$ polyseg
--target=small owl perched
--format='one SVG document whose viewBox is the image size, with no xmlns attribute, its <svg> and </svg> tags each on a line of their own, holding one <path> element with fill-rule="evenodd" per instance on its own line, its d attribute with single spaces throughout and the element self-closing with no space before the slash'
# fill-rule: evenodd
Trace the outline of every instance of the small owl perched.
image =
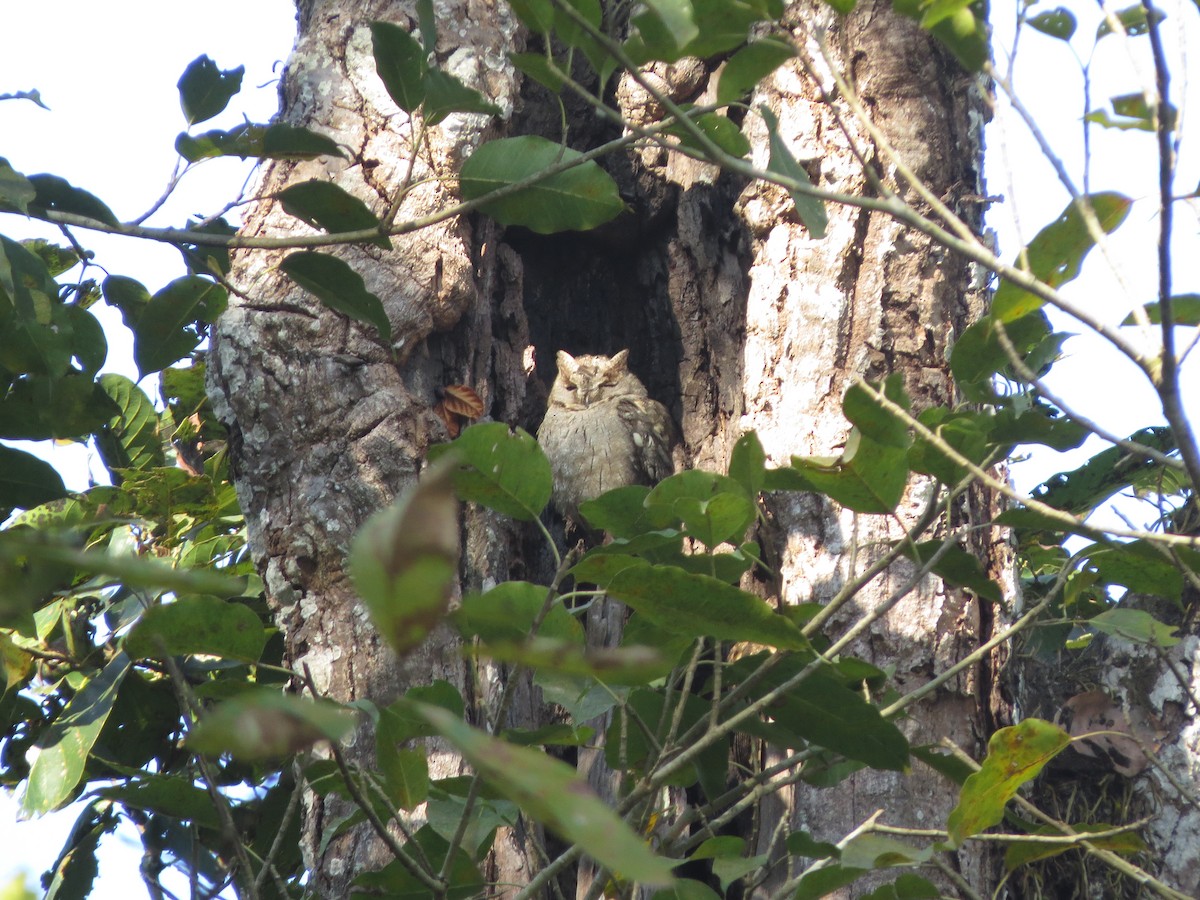
<svg viewBox="0 0 1200 900">
<path fill-rule="evenodd" d="M 633 484 L 652 485 L 673 473 L 671 448 L 675 440 L 675 426 L 665 406 L 649 397 L 643 383 L 627 368 L 628 349 L 611 356 L 582 356 L 575 358 L 561 350 L 557 355 L 558 374 L 550 393 L 547 412 L 536 438 L 550 461 L 554 477 L 553 504 L 568 521 L 579 522 L 578 505 L 612 489 Z"/>
</svg>

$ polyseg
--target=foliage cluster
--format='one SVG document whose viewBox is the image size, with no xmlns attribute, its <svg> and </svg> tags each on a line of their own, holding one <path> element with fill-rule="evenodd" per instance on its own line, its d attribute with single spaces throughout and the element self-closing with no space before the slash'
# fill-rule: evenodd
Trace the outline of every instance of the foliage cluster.
<svg viewBox="0 0 1200 900">
<path fill-rule="evenodd" d="M 21 788 L 24 812 L 38 816 L 82 797 L 89 801 L 45 886 L 47 897 L 85 897 L 96 874 L 95 848 L 123 817 L 137 825 L 147 852 L 142 876 L 157 889 L 163 867 L 186 870 L 198 897 L 233 886 L 240 896 L 303 896 L 305 871 L 296 849 L 300 792 L 340 793 L 357 806 L 325 839 L 366 821 L 394 851 L 395 863 L 358 877 L 361 889 L 386 896 L 471 897 L 486 888 L 479 866 L 499 828 L 528 816 L 567 845 L 518 895 L 535 896 L 583 853 L 604 868 L 596 892 L 657 884 L 664 899 L 753 889 L 777 872 L 724 827 L 788 784 L 828 790 L 864 766 L 900 772 L 928 764 L 959 787 L 959 803 L 939 832 L 899 837 L 871 821 L 834 846 L 800 831 L 775 835 L 771 848 L 796 863 L 776 896 L 819 897 L 879 868 L 902 872 L 870 897 L 937 897 L 935 885 L 913 872 L 1003 821 L 1010 869 L 1080 846 L 1170 897 L 1173 893 L 1124 858 L 1145 846 L 1123 822 L 1075 830 L 1008 803 L 1072 739 L 1055 725 L 1030 719 L 994 735 L 981 767 L 941 747 L 911 746 L 895 723 L 912 704 L 1005 641 L 1036 628 L 1076 647 L 1102 632 L 1165 649 L 1173 629 L 1110 598 L 1123 590 L 1181 600 L 1199 568 L 1192 497 L 1200 476 L 1194 439 L 1178 404 L 1176 335 L 1198 322 L 1196 297 L 1163 292 L 1125 324 L 1162 329 L 1158 355 L 1130 353 L 1162 395 L 1167 425 L 1116 440 L 1070 412 L 1041 383 L 1064 343 L 1042 309 L 1055 304 L 1125 347 L 1121 331 L 1082 314 L 1057 292 L 1126 217 L 1131 201 L 1115 192 L 1080 194 L 1006 266 L 932 197 L 922 214 L 879 185 L 877 198 L 839 196 L 815 187 L 780 135 L 773 113 L 742 102 L 760 80 L 801 53 L 778 25 L 781 0 L 647 0 L 619 42 L 596 0 L 511 0 L 530 32 L 545 35 L 544 52 L 513 55 L 514 65 L 556 94 L 572 90 L 612 117 L 595 85 L 654 61 L 728 55 L 714 108 L 679 106 L 657 93 L 667 118 L 585 154 L 532 135 L 484 143 L 461 168 L 461 203 L 442 218 L 473 210 L 540 232 L 594 228 L 622 210 L 615 184 L 595 159 L 649 140 L 787 188 L 808 231 L 823 235 L 829 201 L 878 209 L 923 230 L 1000 275 L 992 312 L 960 337 L 950 364 L 965 403 L 912 413 L 900 379 L 855 385 L 843 401 L 851 434 L 839 456 L 798 458 L 771 469 L 754 434 L 742 436 L 725 473 L 686 471 L 652 488 L 625 487 L 584 506 L 584 517 L 613 540 L 582 554 L 560 556 L 540 519 L 552 490 L 548 463 L 530 436 L 497 423 L 473 426 L 443 449 L 415 491 L 367 524 L 347 564 L 381 632 L 402 655 L 447 617 L 476 656 L 527 674 L 562 711 L 561 723 L 535 731 L 506 728 L 508 696 L 471 725 L 460 692 L 445 682 L 419 686 L 386 708 L 362 700 L 349 709 L 285 688 L 312 681 L 287 668 L 250 558 L 222 438 L 205 397 L 202 340 L 227 303 L 228 248 L 251 245 L 218 217 L 168 232 L 121 224 L 101 200 L 53 175 L 22 175 L 0 160 L 0 209 L 60 224 L 71 246 L 0 240 L 0 439 L 94 440 L 112 483 L 69 494 L 55 470 L 25 451 L 0 445 L 0 508 L 17 510 L 0 533 L 0 785 Z M 888 607 L 833 633 L 833 615 L 886 568 L 908 559 L 907 590 L 931 575 L 998 606 L 1006 600 L 950 521 L 954 500 L 978 484 L 1011 495 L 992 468 L 1021 444 L 1070 449 L 1097 432 L 1111 443 L 1085 467 L 1061 475 L 996 519 L 1019 543 L 1027 610 L 994 640 L 910 695 L 846 650 Z M 829 605 L 774 608 L 739 586 L 747 572 L 771 577 L 752 538 L 763 492 L 811 492 L 864 516 L 891 516 L 917 477 L 928 489 L 920 520 Z M 383 304 L 344 261 L 313 246 L 365 242 L 388 249 L 392 237 L 428 223 L 394 222 L 330 183 L 308 181 L 277 196 L 286 211 L 324 233 L 287 256 L 280 268 L 324 304 L 392 339 Z M 540 528 L 559 565 L 551 585 L 509 581 L 450 608 L 448 589 L 457 572 L 456 496 Z M 371 25 L 378 74 L 397 107 L 431 127 L 451 115 L 493 115 L 493 106 L 429 60 L 437 37 L 431 2 L 423 0 L 416 34 L 384 21 Z M 97 283 L 77 228 L 173 240 L 189 272 L 154 295 L 132 278 L 112 274 Z M 342 152 L 327 136 L 277 124 L 180 135 L 175 148 L 188 163 L 219 156 L 298 159 Z M 894 4 L 938 37 L 969 70 L 988 69 L 985 31 L 970 2 Z M 240 89 L 241 74 L 200 57 L 178 81 L 188 127 L 220 113 Z M 141 376 L 159 375 L 160 404 L 129 379 L 99 374 L 108 350 L 91 308 L 102 300 L 122 311 Z M 1126 489 L 1151 498 L 1161 513 L 1153 529 L 1100 530 L 1086 520 L 1097 506 Z M 1088 123 L 1171 135 L 1175 117 L 1166 103 L 1117 98 Z M 554 753 L 597 746 L 619 779 L 617 807 L 605 806 Z M 619 648 L 587 647 L 581 622 L 593 605 L 616 601 L 632 610 Z M 364 715 L 376 726 L 378 769 L 349 765 L 335 743 Z M 420 741 L 435 735 L 457 748 L 476 775 L 431 779 Z M 762 740 L 782 761 L 729 778 L 733 740 Z M 739 122 L 757 114 L 771 134 L 768 166 L 754 169 Z M 1159 19 L 1133 6 L 1099 33 L 1154 38 Z M 1070 12 L 1029 10 L 1027 25 L 1064 41 L 1075 31 Z M 595 75 L 591 91 L 573 78 L 581 58 Z M 683 863 L 704 863 L 704 880 L 677 874 Z M 424 824 L 410 831 L 408 813 L 421 808 Z"/>
</svg>

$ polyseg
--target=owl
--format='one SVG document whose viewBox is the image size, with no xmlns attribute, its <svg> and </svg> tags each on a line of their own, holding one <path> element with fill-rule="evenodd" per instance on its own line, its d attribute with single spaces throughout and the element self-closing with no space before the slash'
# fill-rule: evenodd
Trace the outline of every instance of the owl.
<svg viewBox="0 0 1200 900">
<path fill-rule="evenodd" d="M 558 373 L 550 393 L 547 412 L 536 438 L 550 461 L 554 477 L 553 502 L 558 511 L 571 522 L 579 522 L 578 505 L 609 490 L 628 485 L 652 485 L 673 473 L 671 449 L 676 437 L 674 424 L 665 406 L 649 397 L 643 383 L 628 368 L 628 349 L 611 356 L 573 356 L 561 350 L 557 355 Z"/>
</svg>

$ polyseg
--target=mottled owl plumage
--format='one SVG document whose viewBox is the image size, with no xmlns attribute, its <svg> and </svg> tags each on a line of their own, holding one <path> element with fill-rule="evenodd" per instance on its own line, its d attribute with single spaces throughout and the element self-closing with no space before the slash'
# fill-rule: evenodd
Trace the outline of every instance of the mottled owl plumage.
<svg viewBox="0 0 1200 900">
<path fill-rule="evenodd" d="M 612 489 L 633 484 L 652 485 L 673 473 L 671 449 L 675 441 L 675 428 L 669 413 L 661 403 L 650 398 L 642 382 L 628 368 L 628 349 L 611 356 L 573 356 L 561 350 L 557 355 L 558 373 L 550 394 L 547 413 L 538 431 L 538 441 L 550 461 L 554 479 L 553 503 L 563 516 L 578 523 L 578 505 Z"/>
</svg>

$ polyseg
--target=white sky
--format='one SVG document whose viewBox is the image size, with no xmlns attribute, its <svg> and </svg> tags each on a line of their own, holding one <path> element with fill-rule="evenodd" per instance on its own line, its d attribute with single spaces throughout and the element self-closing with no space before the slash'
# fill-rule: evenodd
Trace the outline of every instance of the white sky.
<svg viewBox="0 0 1200 900">
<path fill-rule="evenodd" d="M 37 88 L 51 111 L 17 100 L 0 102 L 0 154 L 23 173 L 52 172 L 100 196 L 122 220 L 138 215 L 156 199 L 174 165 L 173 141 L 184 127 L 175 82 L 190 60 L 205 52 L 222 68 L 246 65 L 243 88 L 226 113 L 196 129 L 229 128 L 246 117 L 262 122 L 276 110 L 276 75 L 291 46 L 294 25 L 292 0 L 211 0 L 199 5 L 157 2 L 61 0 L 50 9 L 33 3 L 0 0 L 6 40 L 0 59 L 0 94 Z M 1117 322 L 1154 293 L 1155 183 L 1152 137 L 1141 133 L 1105 133 L 1098 130 L 1092 190 L 1118 188 L 1139 200 L 1112 244 L 1118 267 L 1135 292 L 1126 294 L 1095 252 L 1069 295 Z M 1008 260 L 1016 254 L 1018 232 L 1027 240 L 1062 210 L 1068 198 L 1035 147 L 1014 124 L 989 129 L 989 191 L 1007 198 L 990 216 Z M 1055 386 L 1120 435 L 1157 422 L 1157 402 L 1123 361 L 1083 337 L 1068 345 L 1069 359 L 1056 368 Z M 1065 45 L 1029 31 L 1023 39 L 1017 88 L 1076 177 L 1080 178 L 1080 76 Z M 34 877 L 52 863 L 76 815 L 72 810 L 17 825 L 13 801 L 0 797 L 0 889 L 22 870 Z M 137 277 L 153 291 L 183 273 L 178 253 L 170 248 L 84 233 L 80 235 L 108 271 Z M 214 160 L 186 178 L 173 201 L 151 224 L 179 224 L 188 213 L 209 213 L 237 191 L 249 167 L 235 160 Z M 93 898 L 122 900 L 145 893 L 136 872 L 140 856 L 136 840 L 108 840 Z M 1137 89 L 1120 38 L 1108 37 L 1094 67 L 1093 104 Z M 1061 457 L 1048 451 L 1014 469 L 1022 487 L 1038 483 L 1045 475 L 1082 462 L 1095 448 Z M 1181 22 L 1194 35 L 1195 8 L 1174 1 L 1166 5 L 1172 62 L 1180 74 L 1188 70 L 1180 61 Z M 127 332 L 120 326 L 109 328 L 109 368 L 136 378 Z M 70 488 L 86 487 L 87 452 L 77 447 L 60 455 Z M 61 238 L 54 230 L 4 215 L 0 231 L 11 237 Z M 1179 253 L 1195 255 L 1195 208 L 1178 205 Z M 1089 16 L 1073 43 L 1086 56 L 1097 15 L 1093 4 L 1078 3 L 1077 14 Z M 1186 143 L 1178 192 L 1192 189 L 1200 176 Z M 1200 291 L 1194 265 L 1178 273 L 1174 292 Z M 1011 20 L 1012 0 L 993 3 L 998 19 Z M 997 64 L 1004 70 L 1003 38 L 996 43 Z M 1012 210 L 1020 208 L 1021 230 L 1012 230 Z M 1006 182 L 1009 169 L 1017 174 L 1015 188 Z M 1193 358 L 1189 378 L 1196 384 L 1197 362 Z M 1002 35 L 1009 22 L 996 22 Z"/>
</svg>

